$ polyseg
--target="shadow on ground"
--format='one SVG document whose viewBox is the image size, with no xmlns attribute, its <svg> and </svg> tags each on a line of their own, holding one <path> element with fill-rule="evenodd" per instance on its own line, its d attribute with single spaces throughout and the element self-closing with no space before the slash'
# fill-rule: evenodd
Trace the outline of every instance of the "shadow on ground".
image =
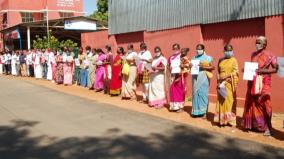
<svg viewBox="0 0 284 159">
<path fill-rule="evenodd" d="M 122 135 L 119 129 L 116 128 L 110 129 L 105 132 L 105 136 L 99 137 L 72 138 L 58 139 L 46 136 L 34 137 L 29 137 L 30 129 L 38 124 L 38 122 L 16 120 L 18 121 L 12 121 L 12 124 L 8 126 L 0 126 L 0 159 L 64 159 L 62 158 L 70 159 L 113 159 L 120 158 L 143 159 L 164 159 L 203 158 L 234 159 L 247 158 L 245 159 L 254 158 L 258 159 L 263 158 L 275 159 L 278 158 L 284 158 L 283 150 L 268 146 L 251 143 L 234 139 L 211 134 L 206 132 L 202 132 L 185 126 L 178 126 L 163 135 L 159 134 L 151 134 L 150 136 L 144 137 L 129 135 Z M 47 138 L 52 142 L 44 147 L 41 143 Z"/>
</svg>

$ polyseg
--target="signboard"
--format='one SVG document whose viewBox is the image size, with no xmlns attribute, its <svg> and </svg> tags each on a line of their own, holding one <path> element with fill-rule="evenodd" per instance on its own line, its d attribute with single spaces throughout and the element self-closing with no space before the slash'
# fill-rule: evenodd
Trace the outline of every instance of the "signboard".
<svg viewBox="0 0 284 159">
<path fill-rule="evenodd" d="M 67 30 L 88 30 L 93 31 L 97 30 L 96 22 L 92 21 L 84 20 L 66 20 L 64 25 L 64 29 Z"/>
<path fill-rule="evenodd" d="M 60 7 L 74 7 L 74 1 L 76 0 L 57 0 L 57 6 Z"/>
</svg>

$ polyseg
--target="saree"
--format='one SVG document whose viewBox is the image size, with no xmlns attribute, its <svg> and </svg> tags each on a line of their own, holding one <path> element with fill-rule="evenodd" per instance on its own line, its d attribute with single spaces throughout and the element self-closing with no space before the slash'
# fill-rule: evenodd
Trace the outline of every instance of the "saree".
<svg viewBox="0 0 284 159">
<path fill-rule="evenodd" d="M 56 68 L 55 78 L 55 82 L 58 84 L 63 84 L 64 80 L 64 71 L 63 69 L 64 65 L 62 61 L 62 56 L 58 55 L 56 59 L 57 63 Z"/>
<path fill-rule="evenodd" d="M 96 77 L 94 86 L 95 90 L 100 91 L 104 89 L 105 69 L 104 65 L 103 64 L 103 63 L 106 59 L 106 55 L 103 53 L 99 53 L 96 61 L 97 68 L 96 69 Z"/>
<path fill-rule="evenodd" d="M 271 76 L 272 75 L 268 74 L 266 75 L 262 75 L 263 77 L 263 87 L 260 95 L 252 95 L 252 91 L 253 81 L 248 81 L 246 99 L 243 116 L 244 126 L 245 129 L 255 130 L 263 132 L 264 131 L 268 129 L 272 128 L 271 121 L 272 113 L 271 98 L 270 93 L 271 95 Z M 276 57 L 272 55 L 273 54 L 265 50 L 262 51 L 253 53 L 251 59 L 252 62 L 256 62 L 259 64 L 259 68 L 269 68 L 270 64 L 276 64 L 277 62 Z"/>
<path fill-rule="evenodd" d="M 209 101 L 208 97 L 209 85 L 209 80 L 207 75 L 207 71 L 201 70 L 200 71 L 198 75 L 192 75 L 192 113 L 191 111 L 192 116 L 201 116 L 206 114 L 207 112 Z M 192 59 L 196 60 L 200 60 L 200 63 L 212 63 L 212 57 L 209 56 L 205 54 L 204 54 L 200 56 L 196 56 Z"/>
<path fill-rule="evenodd" d="M 221 125 L 225 125 L 229 124 L 233 126 L 236 126 L 236 112 L 234 112 L 236 108 L 236 90 L 238 82 L 238 64 L 236 58 L 232 57 L 228 59 L 225 58 L 221 59 L 218 65 L 218 69 L 220 78 L 225 78 L 223 77 L 231 76 L 231 82 L 225 81 L 226 96 L 225 98 L 221 96 L 218 92 L 218 96 L 216 106 L 216 110 L 214 118 L 214 122 L 218 123 Z"/>
<path fill-rule="evenodd" d="M 165 71 L 158 71 L 156 72 L 151 72 L 150 75 L 149 94 L 149 105 L 150 107 L 161 108 L 167 103 L 166 93 L 165 86 Z M 161 56 L 157 58 L 156 58 L 153 59 L 152 63 L 152 67 L 154 68 L 160 66 L 164 66 L 166 70 L 167 62 L 167 61 L 165 57 Z"/>
<path fill-rule="evenodd" d="M 118 54 L 114 57 L 113 62 L 111 68 L 111 73 L 112 77 L 111 75 L 110 88 L 110 95 L 120 95 L 121 91 L 122 83 L 121 75 L 122 65 L 122 60 L 120 55 Z"/>
<path fill-rule="evenodd" d="M 51 51 L 51 54 L 50 52 L 48 56 L 47 67 L 48 65 L 47 74 L 47 80 L 53 80 L 53 70 L 52 66 L 54 61 L 54 55 Z"/>
<path fill-rule="evenodd" d="M 96 55 L 93 56 L 89 57 L 88 58 L 89 63 L 88 74 L 88 88 L 92 88 L 94 87 L 94 83 L 96 76 L 96 68 L 94 64 L 94 63 L 96 59 L 95 57 Z"/>
<path fill-rule="evenodd" d="M 170 110 L 175 111 L 182 109 L 184 107 L 186 90 L 185 80 L 184 76 L 180 73 L 171 73 L 171 78 L 172 76 L 170 87 Z M 173 62 L 174 60 L 179 61 L 181 60 L 180 53 L 172 55 L 169 59 L 169 64 L 172 68 Z"/>
<path fill-rule="evenodd" d="M 34 70 L 35 78 L 40 79 L 44 76 L 43 75 L 42 73 L 43 73 L 42 69 L 41 60 L 41 55 L 38 53 L 35 54 L 34 65 Z"/>
<path fill-rule="evenodd" d="M 67 85 L 72 85 L 73 81 L 73 57 L 71 56 L 67 56 L 67 60 L 64 64 L 63 70 L 64 72 L 64 84 Z"/>
</svg>

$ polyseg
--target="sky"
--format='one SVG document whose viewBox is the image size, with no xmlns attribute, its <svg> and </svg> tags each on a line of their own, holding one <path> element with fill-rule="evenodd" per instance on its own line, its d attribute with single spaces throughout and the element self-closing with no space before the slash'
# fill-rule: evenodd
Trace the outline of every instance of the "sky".
<svg viewBox="0 0 284 159">
<path fill-rule="evenodd" d="M 84 0 L 84 12 L 86 12 L 86 15 L 89 15 L 93 13 L 96 9 L 96 0 Z"/>
</svg>

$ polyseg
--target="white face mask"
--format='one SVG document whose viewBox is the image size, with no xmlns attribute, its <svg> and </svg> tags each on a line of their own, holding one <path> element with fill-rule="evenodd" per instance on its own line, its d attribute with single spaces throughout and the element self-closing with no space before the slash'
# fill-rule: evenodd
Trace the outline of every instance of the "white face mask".
<svg viewBox="0 0 284 159">
<path fill-rule="evenodd" d="M 161 52 L 157 52 L 159 53 L 155 53 L 155 54 L 157 57 L 161 55 Z"/>
<path fill-rule="evenodd" d="M 197 51 L 197 55 L 203 55 L 204 54 L 204 50 L 197 50 L 196 53 Z"/>
<path fill-rule="evenodd" d="M 258 51 L 263 49 L 263 47 L 264 49 L 263 44 L 256 44 L 256 50 Z"/>
</svg>

